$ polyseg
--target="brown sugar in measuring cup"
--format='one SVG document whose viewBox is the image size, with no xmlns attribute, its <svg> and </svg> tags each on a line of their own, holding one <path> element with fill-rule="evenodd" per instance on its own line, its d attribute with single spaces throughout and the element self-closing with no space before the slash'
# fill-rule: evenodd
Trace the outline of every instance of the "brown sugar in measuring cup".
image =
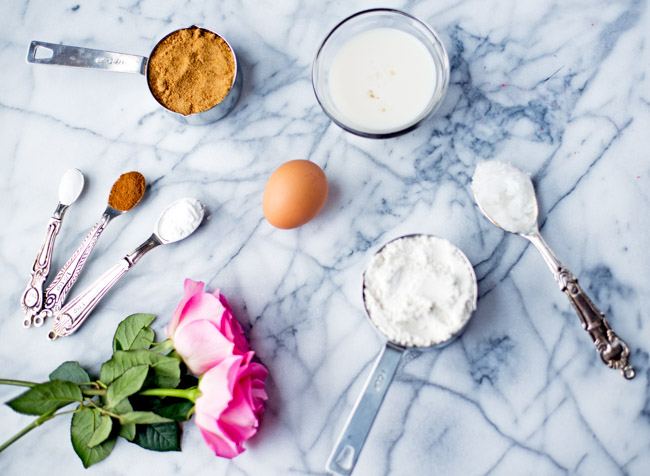
<svg viewBox="0 0 650 476">
<path fill-rule="evenodd" d="M 234 55 L 228 43 L 216 34 L 197 27 L 192 27 L 173 32 L 161 40 L 154 49 L 148 63 L 148 85 L 153 95 L 159 103 L 169 110 L 185 115 L 203 112 L 217 105 L 225 99 L 233 85 L 236 72 L 236 64 Z"/>
<path fill-rule="evenodd" d="M 234 50 L 223 37 L 205 28 L 193 26 L 171 32 L 155 45 L 149 57 L 36 41 L 31 41 L 27 56 L 27 63 L 45 64 L 97 69 L 119 72 L 137 73 L 145 76 L 150 91 L 156 101 L 179 121 L 185 124 L 200 125 L 212 123 L 226 116 L 234 107 L 241 93 L 243 79 Z"/>
</svg>

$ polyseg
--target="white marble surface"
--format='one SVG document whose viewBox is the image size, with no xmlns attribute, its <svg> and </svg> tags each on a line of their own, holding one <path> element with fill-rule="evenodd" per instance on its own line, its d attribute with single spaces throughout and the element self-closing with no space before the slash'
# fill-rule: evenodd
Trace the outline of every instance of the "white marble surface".
<svg viewBox="0 0 650 476">
<path fill-rule="evenodd" d="M 338 21 L 359 10 L 382 5 L 368 1 L 328 2 L 176 1 L 5 1 L 0 9 L 0 154 L 3 165 L 0 246 L 0 360 L 2 377 L 42 380 L 62 360 L 77 360 L 94 370 L 108 357 L 115 322 L 134 312 L 155 312 L 161 330 L 181 296 L 185 276 L 220 288 L 229 297 L 258 355 L 270 370 L 268 404 L 263 425 L 245 453 L 231 462 L 214 457 L 191 422 L 185 425 L 182 453 L 152 453 L 120 440 L 110 458 L 85 472 L 70 446 L 68 417 L 46 423 L 0 455 L 1 474 L 322 475 L 327 457 L 383 342 L 364 317 L 360 287 L 362 269 L 379 246 L 402 233 L 427 232 L 448 238 L 464 251 L 477 269 L 480 297 L 476 314 L 460 340 L 440 351 L 413 352 L 394 380 L 356 468 L 355 475 L 505 475 L 522 474 L 647 475 L 650 467 L 650 252 L 650 32 L 650 6 L 643 0 L 571 0 L 563 2 L 500 0 L 391 2 L 435 27 L 449 51 L 452 68 L 449 92 L 438 114 L 417 131 L 396 139 L 375 141 L 354 137 L 330 123 L 317 104 L 311 88 L 311 62 L 322 39 Z M 87 177 L 87 190 L 68 212 L 55 250 L 54 269 L 62 265 L 103 211 L 111 184 L 123 171 L 140 170 L 151 185 L 142 204 L 107 227 L 72 296 L 148 236 L 161 209 L 176 198 L 192 194 L 207 204 L 212 216 L 189 240 L 153 251 L 119 283 L 76 335 L 50 344 L 46 328 L 23 330 L 19 299 L 56 198 L 59 177 L 70 167 L 80 168 Z M 150 96 L 142 76 L 26 64 L 28 42 L 38 40 L 147 55 L 157 40 L 172 30 L 196 23 L 220 32 L 232 43 L 244 67 L 244 92 L 233 114 L 206 128 L 183 126 L 164 113 Z M 478 213 L 467 185 L 477 162 L 493 158 L 508 160 L 532 174 L 539 194 L 542 234 L 608 316 L 612 327 L 629 343 L 638 376 L 630 382 L 600 363 L 590 340 L 538 254 L 524 239 L 499 231 Z M 310 158 L 324 168 L 332 189 L 325 210 L 314 222 L 294 231 L 275 230 L 262 218 L 261 201 L 266 178 L 285 160 Z M 32 419 L 0 408 L 0 440 L 4 440 Z M 1 387 L 2 402 L 16 395 L 16 388 Z"/>
</svg>

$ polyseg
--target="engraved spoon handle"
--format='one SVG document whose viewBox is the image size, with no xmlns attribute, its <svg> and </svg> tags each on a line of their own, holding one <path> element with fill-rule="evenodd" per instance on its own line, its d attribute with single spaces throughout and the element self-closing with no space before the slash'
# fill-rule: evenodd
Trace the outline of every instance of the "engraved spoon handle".
<svg viewBox="0 0 650 476">
<path fill-rule="evenodd" d="M 102 298 L 123 275 L 130 269 L 149 251 L 163 243 L 153 234 L 149 239 L 144 242 L 131 253 L 122 258 L 117 264 L 110 268 L 80 294 L 53 315 L 53 329 L 48 335 L 48 339 L 53 340 L 59 337 L 68 336 L 75 332 L 87 318 Z"/>
<path fill-rule="evenodd" d="M 553 273 L 554 277 L 560 288 L 568 297 L 582 323 L 583 327 L 589 334 L 602 361 L 610 368 L 620 370 L 624 378 L 631 379 L 635 377 L 635 370 L 628 362 L 630 351 L 628 346 L 611 328 L 604 315 L 595 305 L 578 283 L 577 278 L 558 259 L 537 230 L 529 234 L 522 235 L 530 241 L 541 254 L 543 258 Z"/>
<path fill-rule="evenodd" d="M 396 371 L 404 349 L 388 342 L 378 357 L 363 390 L 352 411 L 341 433 L 333 450 L 328 459 L 326 468 L 329 473 L 346 476 L 351 474 L 391 381 Z"/>
<path fill-rule="evenodd" d="M 92 284 L 78 296 L 73 299 L 53 315 L 53 329 L 48 335 L 48 339 L 53 340 L 59 337 L 68 336 L 75 332 L 81 325 L 89 315 L 101 299 L 111 288 L 129 269 L 131 265 L 124 258 L 102 275 Z"/>
<path fill-rule="evenodd" d="M 51 316 L 62 307 L 69 292 L 76 281 L 84 266 L 88 257 L 94 248 L 102 232 L 113 217 L 117 215 L 108 210 L 103 214 L 101 218 L 94 226 L 81 244 L 57 274 L 46 290 L 43 309 L 34 318 L 34 325 L 39 327 L 43 325 L 45 319 Z"/>
<path fill-rule="evenodd" d="M 49 275 L 53 252 L 54 243 L 60 229 L 63 218 L 69 206 L 59 203 L 48 223 L 46 235 L 38 252 L 30 275 L 30 279 L 21 297 L 21 302 L 25 315 L 23 326 L 27 328 L 31 326 L 34 315 L 41 310 L 43 303 L 43 292 L 44 284 Z"/>
<path fill-rule="evenodd" d="M 27 58 L 28 63 L 66 66 L 105 70 L 109 71 L 145 74 L 148 59 L 141 56 L 80 47 L 36 41 L 31 41 L 29 48 Z M 39 57 L 37 51 L 42 50 L 43 54 Z"/>
</svg>

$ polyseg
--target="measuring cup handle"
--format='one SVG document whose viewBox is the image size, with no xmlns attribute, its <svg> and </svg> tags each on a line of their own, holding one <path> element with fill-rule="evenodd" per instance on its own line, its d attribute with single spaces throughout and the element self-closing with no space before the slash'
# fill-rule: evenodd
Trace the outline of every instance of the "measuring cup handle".
<svg viewBox="0 0 650 476">
<path fill-rule="evenodd" d="M 327 462 L 326 468 L 328 472 L 338 475 L 350 475 L 356 463 L 362 448 L 391 381 L 398 367 L 404 348 L 392 344 L 388 342 L 378 357 L 370 376 L 365 385 L 363 390 L 352 411 Z"/>
<path fill-rule="evenodd" d="M 57 65 L 105 70 L 110 71 L 145 74 L 148 58 L 140 56 L 113 52 L 37 41 L 31 41 L 27 57 L 27 63 Z"/>
</svg>

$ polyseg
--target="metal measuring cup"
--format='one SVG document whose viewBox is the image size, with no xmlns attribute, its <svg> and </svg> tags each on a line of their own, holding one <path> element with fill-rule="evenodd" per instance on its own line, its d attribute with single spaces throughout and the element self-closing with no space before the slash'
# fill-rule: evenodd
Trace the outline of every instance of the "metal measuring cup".
<svg viewBox="0 0 650 476">
<path fill-rule="evenodd" d="M 141 74 L 145 76 L 149 90 L 156 101 L 179 121 L 189 125 L 205 125 L 221 119 L 233 109 L 240 95 L 243 81 L 242 74 L 233 48 L 222 36 L 208 29 L 194 26 L 178 29 L 168 34 L 155 45 L 148 57 L 80 47 L 36 41 L 31 42 L 28 50 L 27 63 L 67 66 L 110 71 Z M 167 37 L 176 33 L 191 28 L 197 28 L 220 37 L 229 47 L 235 62 L 235 72 L 229 92 L 223 100 L 208 110 L 188 115 L 184 115 L 169 109 L 158 100 L 153 93 L 149 79 L 149 59 L 156 49 Z"/>
<path fill-rule="evenodd" d="M 468 258 L 455 246 L 451 245 L 460 259 L 464 262 L 466 272 L 472 283 L 471 311 L 465 321 L 445 339 L 427 346 L 408 346 L 392 341 L 384 334 L 373 320 L 371 313 L 368 308 L 365 289 L 368 266 L 364 272 L 363 281 L 363 296 L 366 315 L 374 327 L 383 337 L 387 339 L 383 348 L 379 354 L 361 393 L 353 408 L 329 457 L 326 466 L 328 472 L 338 475 L 350 475 L 355 466 L 363 446 L 388 388 L 395 374 L 402 356 L 407 348 L 431 349 L 444 347 L 454 341 L 467 326 L 476 307 L 478 291 L 475 272 Z M 374 256 L 378 255 L 390 244 L 401 239 L 411 239 L 422 236 L 443 240 L 432 235 L 415 234 L 399 237 L 385 244 Z"/>
</svg>

